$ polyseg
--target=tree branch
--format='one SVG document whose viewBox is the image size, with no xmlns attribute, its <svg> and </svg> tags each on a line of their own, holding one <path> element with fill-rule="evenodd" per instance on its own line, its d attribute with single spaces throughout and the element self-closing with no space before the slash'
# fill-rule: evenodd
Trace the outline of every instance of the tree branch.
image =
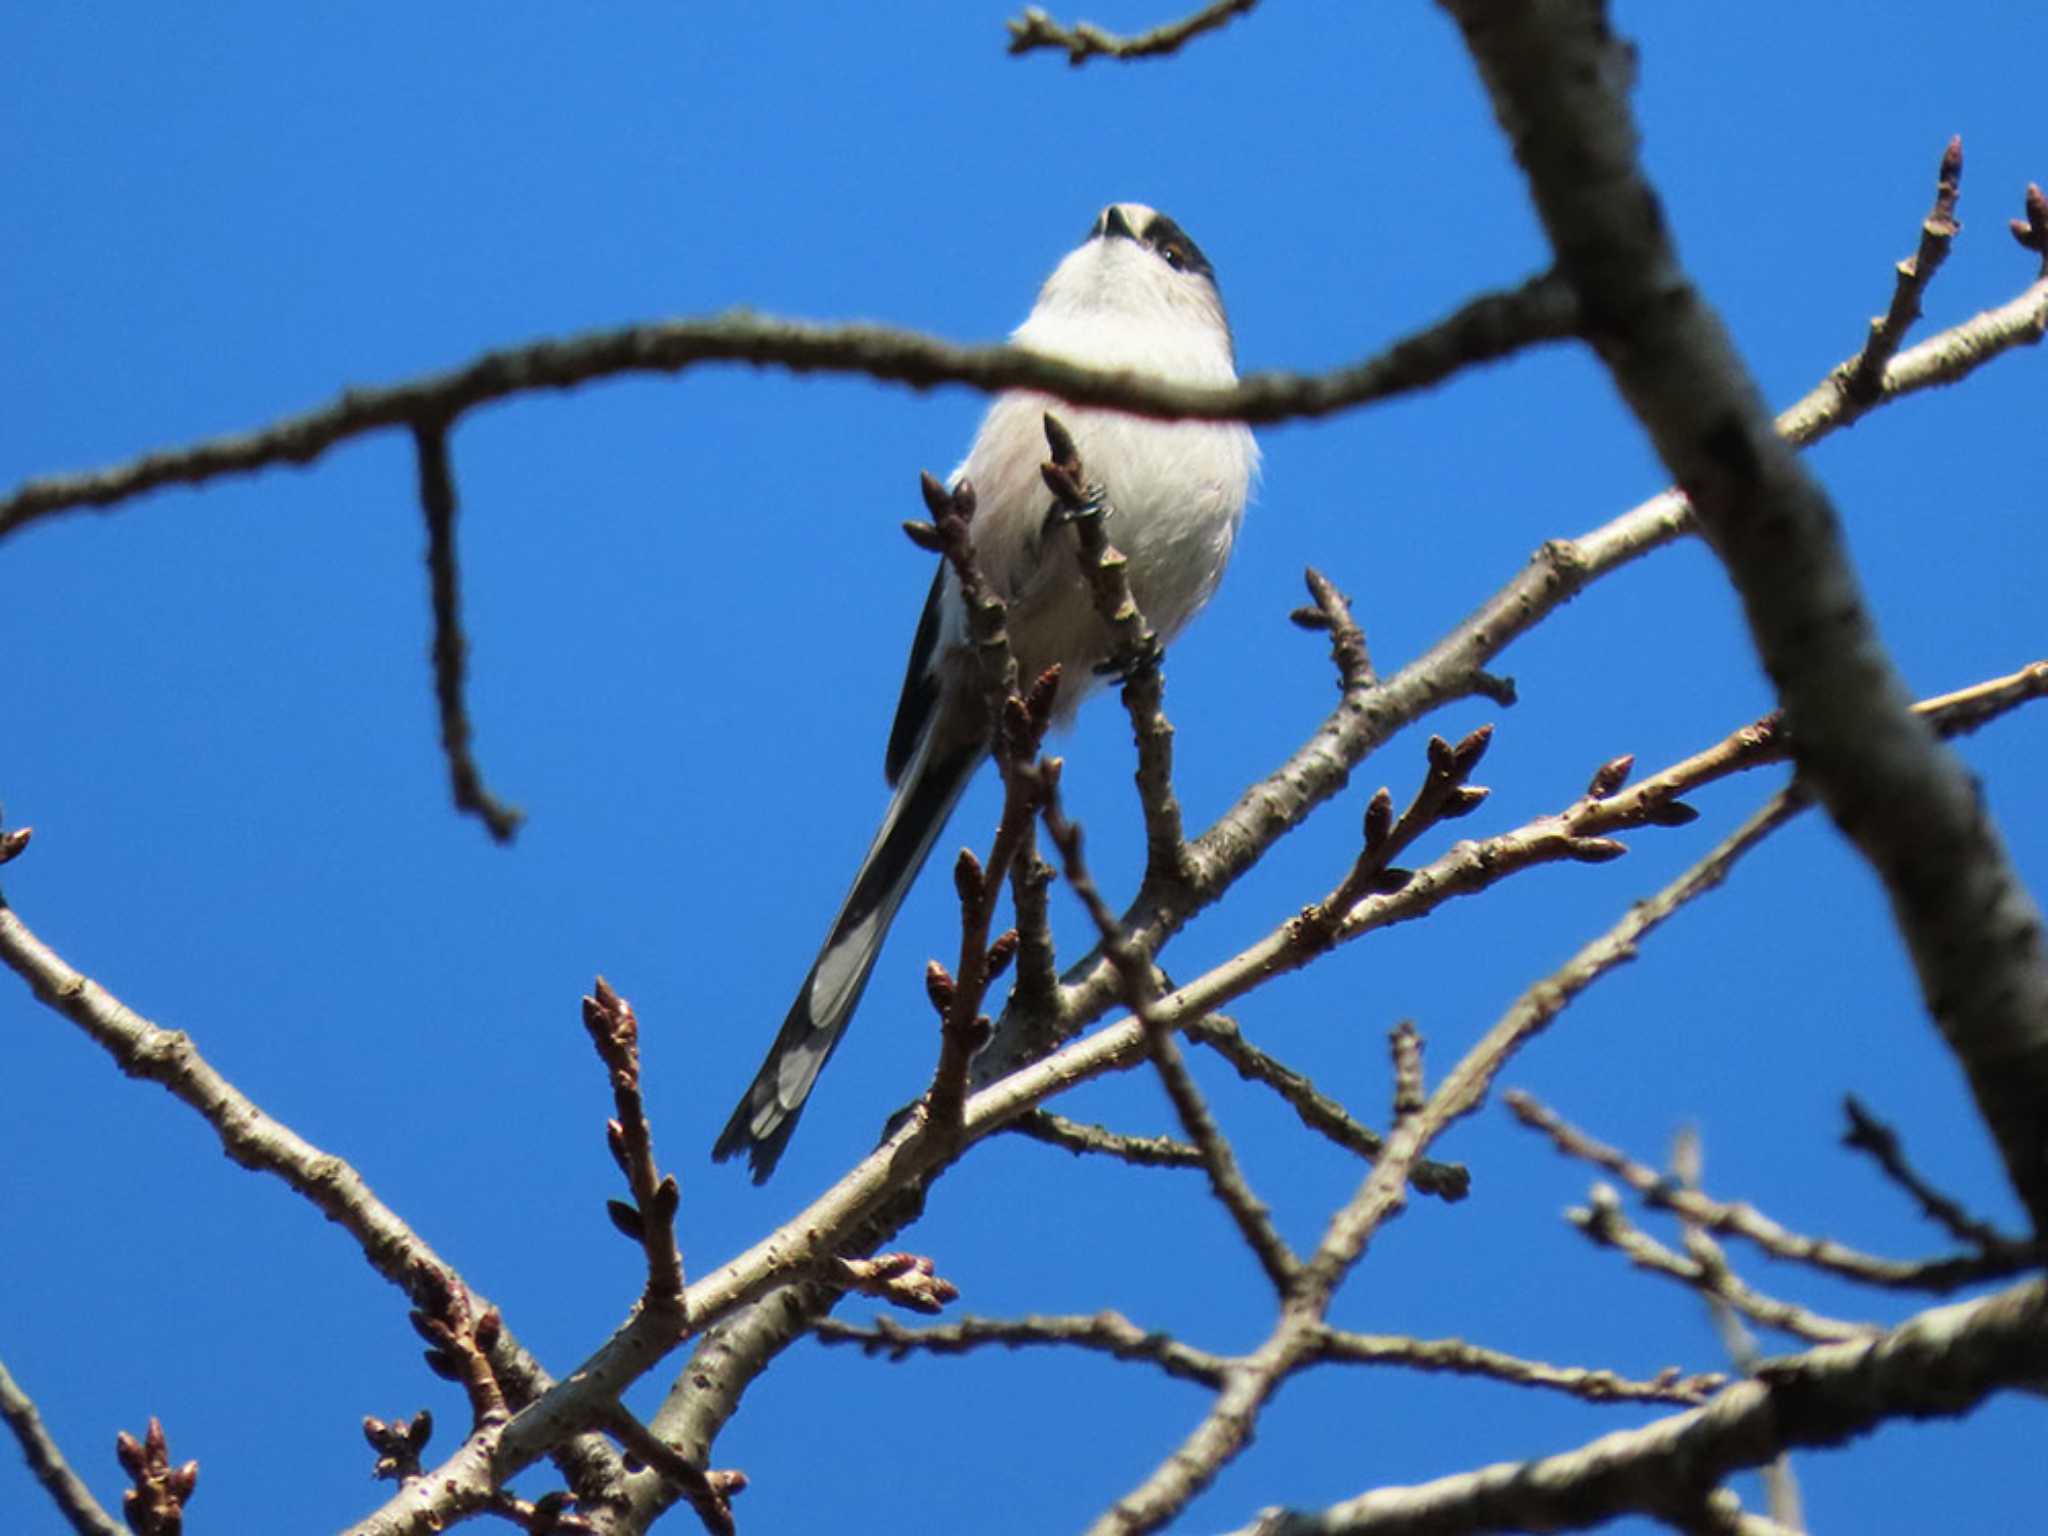
<svg viewBox="0 0 2048 1536">
<path fill-rule="evenodd" d="M 1914 961 L 1926 1006 L 1964 1069 L 2014 1185 L 2041 1231 L 2048 1225 L 2048 953 L 2037 908 L 2018 879 L 1971 775 L 1917 718 L 1867 611 L 1832 504 L 1777 432 L 1727 331 L 1683 271 L 1636 155 L 1636 130 L 1625 103 L 1632 54 L 1611 29 L 1602 0 L 1443 0 L 1461 28 L 1511 139 L 1555 251 L 1584 308 L 1588 336 L 1668 467 L 1686 491 L 1741 597 L 1759 655 L 1784 703 L 1802 773 L 1884 885 Z"/>
<path fill-rule="evenodd" d="M 1562 1455 L 1491 1466 L 1411 1487 L 1378 1489 L 1318 1512 L 1271 1512 L 1236 1536 L 1452 1536 L 1503 1529 L 1572 1530 L 1589 1528 L 1630 1512 L 1664 1516 L 1705 1495 L 1727 1474 L 1762 1464 L 1790 1448 L 1836 1446 L 1894 1419 L 1952 1417 L 1968 1412 L 1993 1391 L 2023 1385 L 2048 1372 L 2048 1281 L 2035 1280 L 1979 1300 L 1932 1309 L 1871 1340 L 1828 1345 L 1763 1365 L 1758 1379 L 1733 1385 L 1703 1407 L 1637 1429 L 1615 1432 Z"/>
<path fill-rule="evenodd" d="M 1038 7 L 1027 7 L 1022 16 L 1006 23 L 1010 38 L 1007 51 L 1014 56 L 1050 48 L 1067 52 L 1070 65 L 1078 67 L 1095 55 L 1123 60 L 1168 56 L 1199 35 L 1220 29 L 1235 17 L 1253 10 L 1259 0 L 1215 0 L 1210 4 L 1178 20 L 1129 36 L 1116 35 L 1086 22 L 1063 27 Z"/>
<path fill-rule="evenodd" d="M 1747 1203 L 1717 1201 L 1590 1137 L 1526 1093 L 1513 1090 L 1505 1096 L 1508 1107 L 1522 1124 L 1548 1137 L 1559 1152 L 1599 1167 L 1618 1179 L 1653 1208 L 1666 1210 L 1707 1232 L 1742 1237 L 1770 1255 L 1873 1287 L 1945 1294 L 1966 1286 L 2039 1268 L 2048 1258 L 2048 1247 L 2036 1244 L 2001 1245 L 1993 1250 L 1922 1261 L 1889 1260 L 1855 1250 L 1833 1240 L 1790 1231 Z"/>
<path fill-rule="evenodd" d="M 1321 416 L 1433 386 L 1463 368 L 1574 334 L 1578 314 L 1562 283 L 1546 273 L 1509 292 L 1487 294 L 1361 363 L 1320 375 L 1258 373 L 1228 387 L 1179 385 L 1126 371 L 1104 372 L 1006 345 L 962 346 L 900 329 L 864 324 L 824 325 L 733 311 L 706 318 L 667 321 L 493 351 L 458 369 L 391 386 L 348 391 L 324 407 L 251 431 L 156 453 L 107 469 L 28 480 L 0 501 L 0 538 L 58 511 L 111 506 L 166 484 L 193 484 L 288 463 L 306 465 L 343 440 L 421 422 L 450 425 L 467 410 L 520 394 L 573 387 L 622 374 L 679 372 L 706 363 L 743 363 L 798 372 L 850 374 L 922 389 L 961 383 L 985 391 L 1033 389 L 1079 405 L 1114 407 L 1145 415 L 1262 422 Z"/>
<path fill-rule="evenodd" d="M 100 1505 L 84 1482 L 75 1474 L 43 1424 L 34 1401 L 20 1388 L 4 1365 L 0 1363 L 0 1418 L 4 1418 L 33 1474 L 49 1494 L 55 1506 L 77 1536 L 122 1536 L 122 1529 Z"/>
<path fill-rule="evenodd" d="M 1346 786 L 1352 768 L 1405 728 L 1441 705 L 1497 686 L 1483 669 L 1501 651 L 1593 583 L 1693 531 L 1691 505 L 1680 491 L 1668 490 L 1579 537 L 1552 539 L 1537 550 L 1529 565 L 1423 655 L 1382 681 L 1365 674 L 1348 682 L 1338 705 L 1286 762 L 1244 792 L 1210 828 L 1188 844 L 1188 881 L 1159 900 L 1141 899 L 1122 915 L 1126 932 L 1153 954 L 1195 914 L 1215 902 L 1280 839 Z M 1777 419 L 1788 443 L 1806 447 L 1861 419 L 1869 410 L 1932 387 L 1954 383 L 1983 364 L 2048 332 L 2048 277 L 2040 278 L 2012 300 L 1894 356 L 1885 371 L 1885 389 L 1871 407 L 1854 408 L 1832 376 Z M 1063 995 L 1066 1027 L 1079 1028 L 1099 1017 L 1116 999 L 1115 973 L 1098 948 L 1068 967 Z M 1028 1056 L 1031 1040 L 1022 1017 L 1009 1012 L 998 1020 L 995 1039 L 976 1061 L 978 1080 L 985 1082 Z"/>
<path fill-rule="evenodd" d="M 448 763 L 453 798 L 458 811 L 477 814 L 497 843 L 510 843 L 523 818 L 522 812 L 495 797 L 485 786 L 471 749 L 472 728 L 468 716 L 464 686 L 467 646 L 461 623 L 458 567 L 454 536 L 457 500 L 447 446 L 448 424 L 422 420 L 414 424 L 420 497 L 427 528 L 433 634 L 432 659 L 443 750 Z"/>
<path fill-rule="evenodd" d="M 457 1271 L 373 1194 L 358 1172 L 343 1159 L 311 1145 L 242 1094 L 206 1060 L 186 1033 L 163 1029 L 126 1006 L 43 944 L 0 898 L 0 962 L 20 976 L 41 1003 L 81 1027 L 127 1075 L 157 1082 L 211 1125 L 229 1158 L 243 1167 L 277 1177 L 354 1239 L 372 1268 L 416 1302 L 423 1275 L 437 1275 L 461 1285 Z M 504 1327 L 491 1344 L 491 1366 L 515 1406 L 538 1398 L 554 1386 L 553 1379 Z M 619 1463 L 599 1440 L 580 1436 L 571 1444 L 555 1441 L 573 1483 L 616 1479 Z M 490 1304 L 471 1292 L 478 1311 Z"/>
</svg>

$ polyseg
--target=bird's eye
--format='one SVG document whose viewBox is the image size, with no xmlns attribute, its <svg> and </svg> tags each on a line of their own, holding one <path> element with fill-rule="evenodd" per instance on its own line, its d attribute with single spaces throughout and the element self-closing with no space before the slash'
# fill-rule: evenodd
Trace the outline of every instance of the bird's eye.
<svg viewBox="0 0 2048 1536">
<path fill-rule="evenodd" d="M 1185 254 L 1178 246 L 1168 243 L 1158 247 L 1159 255 L 1174 271 L 1185 271 L 1187 263 Z"/>
</svg>

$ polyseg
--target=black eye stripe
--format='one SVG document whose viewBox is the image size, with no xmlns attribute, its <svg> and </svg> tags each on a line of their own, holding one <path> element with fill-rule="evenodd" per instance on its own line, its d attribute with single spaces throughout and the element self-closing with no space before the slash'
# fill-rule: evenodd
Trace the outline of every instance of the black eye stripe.
<svg viewBox="0 0 2048 1536">
<path fill-rule="evenodd" d="M 1158 254 L 1174 271 L 1199 274 L 1215 284 L 1214 269 L 1200 248 L 1174 220 L 1165 214 L 1154 213 L 1135 235 L 1141 243 Z M 1126 230 L 1122 205 L 1114 205 L 1099 216 L 1089 231 L 1089 240 L 1102 239 L 1109 233 L 1112 217 Z"/>
<path fill-rule="evenodd" d="M 1144 242 L 1162 254 L 1177 270 L 1195 272 L 1214 280 L 1213 268 L 1198 246 L 1174 220 L 1164 214 L 1155 214 L 1140 234 Z"/>
</svg>

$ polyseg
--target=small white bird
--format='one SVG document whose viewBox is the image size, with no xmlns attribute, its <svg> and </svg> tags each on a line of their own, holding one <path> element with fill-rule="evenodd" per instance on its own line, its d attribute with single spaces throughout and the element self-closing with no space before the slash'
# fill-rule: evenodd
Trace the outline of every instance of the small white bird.
<svg viewBox="0 0 2048 1536">
<path fill-rule="evenodd" d="M 1222 576 L 1259 455 L 1250 431 L 1238 423 L 1166 422 L 1067 405 L 1044 395 L 1016 390 L 995 399 L 952 483 L 969 480 L 978 496 L 970 529 L 978 567 L 1006 605 L 1009 639 L 1024 685 L 1055 663 L 1062 668 L 1054 718 L 1069 720 L 1113 646 L 1080 573 L 1071 535 L 1047 518 L 1052 502 L 1039 470 L 1047 455 L 1042 416 L 1052 409 L 1071 431 L 1089 479 L 1104 485 L 1112 512 L 1105 532 L 1124 555 L 1133 598 L 1164 644 L 1204 605 Z M 765 1060 L 713 1149 L 717 1161 L 747 1151 L 757 1184 L 772 1173 L 813 1085 L 855 1010 L 895 913 L 973 774 L 990 749 L 990 725 L 956 577 L 942 562 L 919 624 L 885 758 L 893 799 L 826 940 Z M 1106 207 L 1083 244 L 1060 262 L 1011 340 L 1020 347 L 1103 369 L 1135 369 L 1178 382 L 1226 385 L 1236 381 L 1232 340 L 1211 265 L 1175 221 L 1142 204 Z"/>
</svg>

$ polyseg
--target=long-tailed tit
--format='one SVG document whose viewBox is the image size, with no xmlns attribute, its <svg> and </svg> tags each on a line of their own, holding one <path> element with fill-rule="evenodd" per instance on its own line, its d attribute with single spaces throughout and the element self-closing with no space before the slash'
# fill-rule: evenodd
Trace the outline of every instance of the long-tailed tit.
<svg viewBox="0 0 2048 1536">
<path fill-rule="evenodd" d="M 1162 643 L 1170 640 L 1211 596 L 1229 556 L 1259 454 L 1242 424 L 1160 421 L 1064 405 L 1040 394 L 1010 391 L 994 400 L 953 483 L 965 477 L 978 494 L 970 529 L 978 568 L 1006 605 L 1011 649 L 1026 685 L 1054 663 L 1062 667 L 1054 717 L 1069 720 L 1113 647 L 1080 574 L 1070 536 L 1047 518 L 1051 502 L 1039 471 L 1047 452 L 1042 415 L 1054 409 L 1071 431 L 1089 478 L 1104 485 L 1112 512 L 1106 533 L 1126 557 L 1132 595 Z M 719 1161 L 747 1151 L 756 1183 L 772 1173 L 818 1075 L 849 1023 L 898 907 L 991 743 L 988 713 L 956 577 L 942 562 L 919 623 L 886 756 L 886 775 L 895 791 L 885 817 L 774 1044 L 713 1149 Z M 1107 369 L 1132 369 L 1191 384 L 1235 382 L 1232 340 L 1212 269 L 1198 248 L 1170 217 L 1129 202 L 1103 210 L 1085 243 L 1061 260 L 1012 340 L 1024 348 Z"/>
</svg>

